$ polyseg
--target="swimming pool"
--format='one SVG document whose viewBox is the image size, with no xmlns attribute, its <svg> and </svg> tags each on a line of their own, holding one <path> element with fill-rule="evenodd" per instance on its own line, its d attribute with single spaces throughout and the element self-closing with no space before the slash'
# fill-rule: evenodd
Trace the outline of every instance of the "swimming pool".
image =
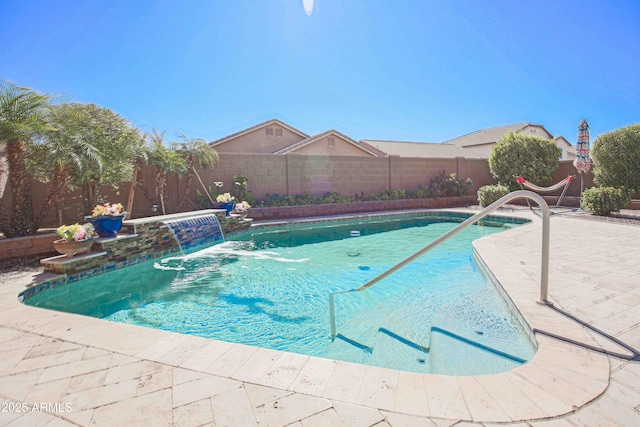
<svg viewBox="0 0 640 427">
<path fill-rule="evenodd" d="M 358 287 L 452 228 L 468 216 L 460 215 L 425 215 L 416 216 L 366 217 L 350 220 L 257 227 L 229 239 L 224 243 L 200 249 L 186 255 L 156 260 L 44 291 L 26 300 L 27 304 L 98 317 L 105 319 L 268 348 L 411 371 L 460 375 L 486 374 L 509 370 L 530 359 L 536 351 L 527 333 L 499 293 L 486 279 L 473 260 L 471 241 L 514 225 L 499 217 L 483 222 L 490 226 L 472 226 L 410 265 L 363 292 L 346 294 L 337 299 L 338 336 L 333 340 L 329 337 L 328 296 L 331 292 Z"/>
</svg>

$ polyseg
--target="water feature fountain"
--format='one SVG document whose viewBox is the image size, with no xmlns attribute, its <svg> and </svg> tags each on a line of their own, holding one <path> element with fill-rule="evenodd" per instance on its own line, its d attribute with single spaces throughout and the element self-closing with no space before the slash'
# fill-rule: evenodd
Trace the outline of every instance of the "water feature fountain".
<svg viewBox="0 0 640 427">
<path fill-rule="evenodd" d="M 62 256 L 47 258 L 40 260 L 44 270 L 49 276 L 43 277 L 44 281 L 28 292 L 35 293 L 42 289 L 57 286 L 135 264 L 184 252 L 196 246 L 224 242 L 224 235 L 245 229 L 251 226 L 251 219 L 241 219 L 237 217 L 225 217 L 224 210 L 210 209 L 204 210 L 134 219 L 124 221 L 123 228 L 116 237 L 95 239 L 90 253 L 69 258 Z"/>
<path fill-rule="evenodd" d="M 162 221 L 170 230 L 177 242 L 180 249 L 183 253 L 194 247 L 207 244 L 211 245 L 224 242 L 224 238 L 220 223 L 216 215 L 212 214 L 193 217 L 188 217 Z"/>
</svg>

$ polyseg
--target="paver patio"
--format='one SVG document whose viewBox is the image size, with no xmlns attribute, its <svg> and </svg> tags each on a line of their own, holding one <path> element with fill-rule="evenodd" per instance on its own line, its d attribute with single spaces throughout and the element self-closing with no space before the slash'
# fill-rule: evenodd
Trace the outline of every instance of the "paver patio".
<svg viewBox="0 0 640 427">
<path fill-rule="evenodd" d="M 640 360 L 630 361 L 542 334 L 547 332 L 595 347 L 629 355 L 630 351 L 616 345 L 554 309 L 534 303 L 539 293 L 541 221 L 527 210 L 501 211 L 534 219 L 534 223 L 480 239 L 474 243 L 476 251 L 533 329 L 544 331 L 536 334 L 539 347 L 533 361 L 504 374 L 461 377 L 417 374 L 232 344 L 25 306 L 15 296 L 35 279 L 33 274 L 15 273 L 0 284 L 0 425 L 23 426 L 53 425 L 210 426 L 448 426 L 452 425 L 585 426 L 640 426 Z M 557 308 L 640 350 L 640 226 L 581 220 L 566 215 L 553 215 L 551 225 L 550 299 Z"/>
</svg>

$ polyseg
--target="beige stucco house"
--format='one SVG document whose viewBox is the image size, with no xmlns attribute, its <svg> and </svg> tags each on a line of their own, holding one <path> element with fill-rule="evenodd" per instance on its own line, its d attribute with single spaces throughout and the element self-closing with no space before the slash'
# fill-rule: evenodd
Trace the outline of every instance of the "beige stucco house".
<svg viewBox="0 0 640 427">
<path fill-rule="evenodd" d="M 413 142 L 365 139 L 357 141 L 333 129 L 314 135 L 309 135 L 292 126 L 277 119 L 272 119 L 235 133 L 210 143 L 220 153 L 258 153 L 280 155 L 292 154 L 317 155 L 344 155 L 374 157 L 399 156 L 404 157 L 439 158 L 488 158 L 494 144 L 509 132 L 514 132 L 554 139 L 563 152 L 561 159 L 574 159 L 576 149 L 562 136 L 555 137 L 540 124 L 522 123 L 480 130 L 442 143 Z"/>
<path fill-rule="evenodd" d="M 485 129 L 480 130 L 446 141 L 441 144 L 446 145 L 453 145 L 462 148 L 474 157 L 488 158 L 491 152 L 493 145 L 509 132 L 519 133 L 551 139 L 554 139 L 556 143 L 562 151 L 562 155 L 561 160 L 573 159 L 575 156 L 575 149 L 563 136 L 555 137 L 541 125 L 529 123 L 518 123 L 515 124 Z"/>
<path fill-rule="evenodd" d="M 558 146 L 562 151 L 562 155 L 561 160 L 571 160 L 575 159 L 576 154 L 574 146 L 562 136 L 559 136 L 554 138 Z"/>
<path fill-rule="evenodd" d="M 267 121 L 212 142 L 210 144 L 216 151 L 227 153 L 274 153 L 308 138 L 309 135 L 277 119 Z"/>
<path fill-rule="evenodd" d="M 373 147 L 355 140 L 335 130 L 331 130 L 311 136 L 277 119 L 272 119 L 215 141 L 209 144 L 217 151 L 223 153 L 266 153 L 280 155 L 295 153 L 309 155 L 350 155 L 378 157 L 386 155 Z"/>
<path fill-rule="evenodd" d="M 309 155 L 339 155 L 378 156 L 385 156 L 386 154 L 375 148 L 360 141 L 356 141 L 341 133 L 335 130 L 331 130 L 315 135 L 275 152 L 275 154 L 284 154 L 295 153 Z"/>
<path fill-rule="evenodd" d="M 463 148 L 453 145 L 447 145 L 439 143 L 417 142 L 378 140 L 370 140 L 366 139 L 359 142 L 367 144 L 375 148 L 389 156 L 413 157 L 432 158 L 478 157 L 472 155 Z"/>
</svg>

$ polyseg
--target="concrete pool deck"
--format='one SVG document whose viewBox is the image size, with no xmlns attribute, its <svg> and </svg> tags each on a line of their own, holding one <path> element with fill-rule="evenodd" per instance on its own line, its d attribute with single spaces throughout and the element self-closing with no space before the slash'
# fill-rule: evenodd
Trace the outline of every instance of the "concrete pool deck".
<svg viewBox="0 0 640 427">
<path fill-rule="evenodd" d="M 446 426 L 454 425 L 583 426 L 640 426 L 640 360 L 630 361 L 537 332 L 538 349 L 533 361 L 504 374 L 460 377 L 418 374 L 263 349 L 122 324 L 26 306 L 16 300 L 18 293 L 34 280 L 34 274 L 16 273 L 0 284 L 0 425 L 66 425 L 287 426 Z M 532 328 L 609 351 L 631 355 L 629 351 L 576 322 L 571 317 L 590 324 L 634 348 L 640 349 L 640 226 L 574 219 L 569 215 L 554 215 L 551 220 L 551 250 L 549 299 L 569 317 L 552 308 L 534 303 L 539 294 L 541 221 L 529 211 L 504 209 L 499 214 L 531 217 L 534 223 L 482 238 L 474 243 L 475 249 Z"/>
</svg>

